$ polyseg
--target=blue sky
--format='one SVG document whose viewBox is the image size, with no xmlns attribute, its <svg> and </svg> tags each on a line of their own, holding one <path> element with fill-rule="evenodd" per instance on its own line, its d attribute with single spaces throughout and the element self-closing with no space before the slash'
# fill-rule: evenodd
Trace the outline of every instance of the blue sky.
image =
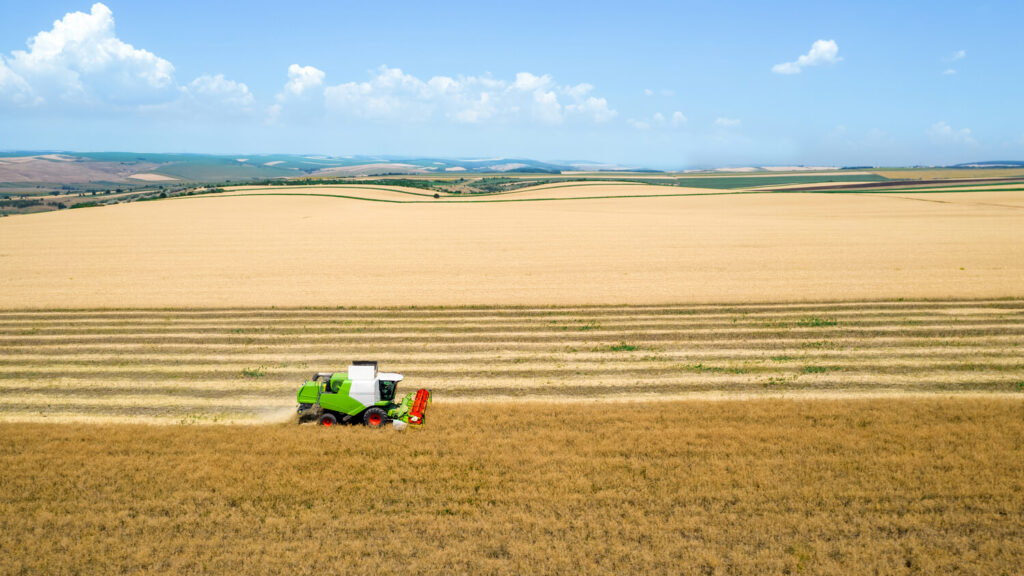
<svg viewBox="0 0 1024 576">
<path fill-rule="evenodd" d="M 0 21 L 0 149 L 124 150 L 158 152 L 377 154 L 474 157 L 520 156 L 548 160 L 585 160 L 666 168 L 750 165 L 883 165 L 942 164 L 991 159 L 1024 159 L 1024 53 L 1019 30 L 1024 3 L 870 2 L 594 2 L 440 3 L 244 2 L 26 2 L 3 0 Z"/>
</svg>

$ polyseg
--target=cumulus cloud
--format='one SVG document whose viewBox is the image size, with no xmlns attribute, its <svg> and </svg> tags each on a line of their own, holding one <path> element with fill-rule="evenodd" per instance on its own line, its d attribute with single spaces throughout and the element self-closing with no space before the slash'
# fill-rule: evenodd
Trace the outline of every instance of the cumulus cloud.
<svg viewBox="0 0 1024 576">
<path fill-rule="evenodd" d="M 204 75 L 197 78 L 188 85 L 182 88 L 183 93 L 193 100 L 210 105 L 224 105 L 237 109 L 247 108 L 253 104 L 254 96 L 245 84 L 227 79 L 221 74 L 213 76 Z"/>
<path fill-rule="evenodd" d="M 77 108 L 109 108 L 150 112 L 235 114 L 249 111 L 256 98 L 245 84 L 228 79 L 222 74 L 200 76 L 187 84 L 178 84 L 174 77 L 174 67 L 169 61 L 146 50 L 132 46 L 117 37 L 113 13 L 105 4 L 95 3 L 88 12 L 70 12 L 54 22 L 50 29 L 41 31 L 27 41 L 27 50 L 17 50 L 0 57 L 0 105 Z"/>
<path fill-rule="evenodd" d="M 34 95 L 33 91 L 29 85 L 23 78 L 8 67 L 6 65 L 2 56 L 0 56 L 0 99 L 7 99 L 15 104 L 22 105 L 38 104 L 42 103 L 41 97 Z"/>
<path fill-rule="evenodd" d="M 593 88 L 590 84 L 559 85 L 551 76 L 520 72 L 510 81 L 495 79 L 488 76 L 438 76 L 423 80 L 398 68 L 381 66 L 365 81 L 326 86 L 323 92 L 326 105 L 333 113 L 378 120 L 428 121 L 439 116 L 460 123 L 472 124 L 487 121 L 507 121 L 523 119 L 545 124 L 559 124 L 567 120 L 583 120 L 598 123 L 607 122 L 617 115 L 605 98 L 592 95 Z"/>
<path fill-rule="evenodd" d="M 944 70 L 942 74 L 945 75 L 954 75 L 956 74 L 956 70 L 951 68 L 947 68 L 949 69 Z"/>
<path fill-rule="evenodd" d="M 609 107 L 606 98 L 588 97 L 585 100 L 577 104 L 570 104 L 566 105 L 566 111 L 570 114 L 579 114 L 584 117 L 590 118 L 596 123 L 602 123 L 607 122 L 617 116 L 617 112 Z"/>
<path fill-rule="evenodd" d="M 167 60 L 118 38 L 113 13 L 105 4 L 95 3 L 88 12 L 70 12 L 27 41 L 27 49 L 0 55 L 0 105 L 78 108 L 107 107 L 121 111 L 229 114 L 264 112 L 271 123 L 283 117 L 308 119 L 322 113 L 388 121 L 426 121 L 439 118 L 466 125 L 487 122 L 531 122 L 548 125 L 609 122 L 619 114 L 589 83 L 561 84 L 551 76 L 522 72 L 509 79 L 496 79 L 489 76 L 435 76 L 425 80 L 385 65 L 372 72 L 367 80 L 328 85 L 325 72 L 311 65 L 291 64 L 287 70 L 287 79 L 278 93 L 258 107 L 256 97 L 246 84 L 215 73 L 204 74 L 187 83 L 176 81 L 174 66 Z"/>
<path fill-rule="evenodd" d="M 941 144 L 959 144 L 974 145 L 978 143 L 973 137 L 969 128 L 955 129 L 944 121 L 940 121 L 931 126 L 927 133 L 934 142 Z"/>
<path fill-rule="evenodd" d="M 325 76 L 324 72 L 312 66 L 301 66 L 297 64 L 291 64 L 288 69 L 288 81 L 285 85 L 283 92 L 285 94 L 295 96 L 301 96 L 310 90 L 318 88 L 322 85 Z"/>
<path fill-rule="evenodd" d="M 297 116 L 309 115 L 314 112 L 314 108 L 318 109 L 322 99 L 325 74 L 322 70 L 312 66 L 302 66 L 298 64 L 291 64 L 286 71 L 288 79 L 281 91 L 275 97 L 275 102 L 266 109 L 267 114 L 265 119 L 268 124 L 274 124 L 280 119 L 290 101 L 303 101 L 303 107 L 290 106 L 290 116 Z M 312 105 L 314 100 L 318 105 Z"/>
<path fill-rule="evenodd" d="M 17 78 L 3 80 L 3 92 L 8 92 L 7 84 L 13 83 L 23 99 L 27 93 L 34 94 L 34 103 L 40 103 L 53 98 L 82 103 L 107 100 L 128 102 L 152 100 L 172 92 L 174 68 L 170 62 L 146 50 L 136 48 L 116 37 L 113 14 L 107 6 L 101 3 L 95 3 L 89 13 L 71 12 L 55 22 L 50 30 L 40 32 L 27 42 L 28 50 L 13 51 L 9 57 L 4 58 L 7 67 Z"/>
<path fill-rule="evenodd" d="M 798 57 L 796 61 L 783 63 L 773 66 L 772 71 L 779 74 L 797 74 L 801 72 L 803 68 L 825 64 L 834 64 L 842 60 L 838 55 L 838 44 L 833 40 L 817 40 L 813 44 L 809 52 Z"/>
<path fill-rule="evenodd" d="M 715 126 L 722 128 L 730 128 L 739 127 L 741 124 L 741 120 L 736 118 L 723 117 L 719 117 L 714 122 Z"/>
<path fill-rule="evenodd" d="M 687 123 L 688 121 L 687 117 L 683 113 L 679 111 L 674 111 L 671 117 L 671 125 L 674 127 L 679 127 Z"/>
</svg>

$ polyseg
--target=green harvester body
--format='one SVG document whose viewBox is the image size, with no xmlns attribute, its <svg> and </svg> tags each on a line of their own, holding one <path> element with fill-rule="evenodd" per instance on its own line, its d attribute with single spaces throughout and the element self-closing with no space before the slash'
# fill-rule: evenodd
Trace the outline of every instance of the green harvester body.
<svg viewBox="0 0 1024 576">
<path fill-rule="evenodd" d="M 322 425 L 332 425 L 338 423 L 363 423 L 373 427 L 379 427 L 393 420 L 407 423 L 409 411 L 414 395 L 410 394 L 398 402 L 394 401 L 398 383 L 404 378 L 401 374 L 378 372 L 376 362 L 358 361 L 349 366 L 348 372 L 318 373 L 300 387 L 297 393 L 298 410 L 301 420 L 315 419 Z"/>
</svg>

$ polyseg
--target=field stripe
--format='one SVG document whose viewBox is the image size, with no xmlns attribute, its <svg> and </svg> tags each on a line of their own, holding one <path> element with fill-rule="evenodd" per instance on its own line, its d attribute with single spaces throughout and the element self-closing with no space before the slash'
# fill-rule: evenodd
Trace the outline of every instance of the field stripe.
<svg viewBox="0 0 1024 576">
<path fill-rule="evenodd" d="M 1024 301 L 1017 299 L 714 305 L 312 309 L 99 310 L 0 311 L 0 419 L 70 418 L 160 421 L 262 421 L 288 412 L 298 384 L 315 371 L 344 370 L 350 359 L 377 358 L 385 370 L 399 370 L 407 377 L 401 388 L 431 387 L 443 401 L 621 400 L 707 394 L 744 395 L 867 392 L 949 392 L 1024 393 Z"/>
</svg>

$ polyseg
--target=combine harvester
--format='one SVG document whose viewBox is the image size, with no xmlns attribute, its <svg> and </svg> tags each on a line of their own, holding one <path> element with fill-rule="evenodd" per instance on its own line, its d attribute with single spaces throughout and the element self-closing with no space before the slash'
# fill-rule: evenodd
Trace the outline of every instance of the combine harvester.
<svg viewBox="0 0 1024 576">
<path fill-rule="evenodd" d="M 419 426 L 423 424 L 426 405 L 430 400 L 430 392 L 424 388 L 407 395 L 398 403 L 393 402 L 396 393 L 397 385 L 403 378 L 402 374 L 378 372 L 376 361 L 356 361 L 348 367 L 348 372 L 320 372 L 302 385 L 298 391 L 297 397 L 300 422 L 314 420 L 321 426 L 332 426 L 339 423 L 361 423 L 372 428 L 380 428 L 391 422 L 396 429 L 404 429 L 407 425 Z"/>
</svg>

